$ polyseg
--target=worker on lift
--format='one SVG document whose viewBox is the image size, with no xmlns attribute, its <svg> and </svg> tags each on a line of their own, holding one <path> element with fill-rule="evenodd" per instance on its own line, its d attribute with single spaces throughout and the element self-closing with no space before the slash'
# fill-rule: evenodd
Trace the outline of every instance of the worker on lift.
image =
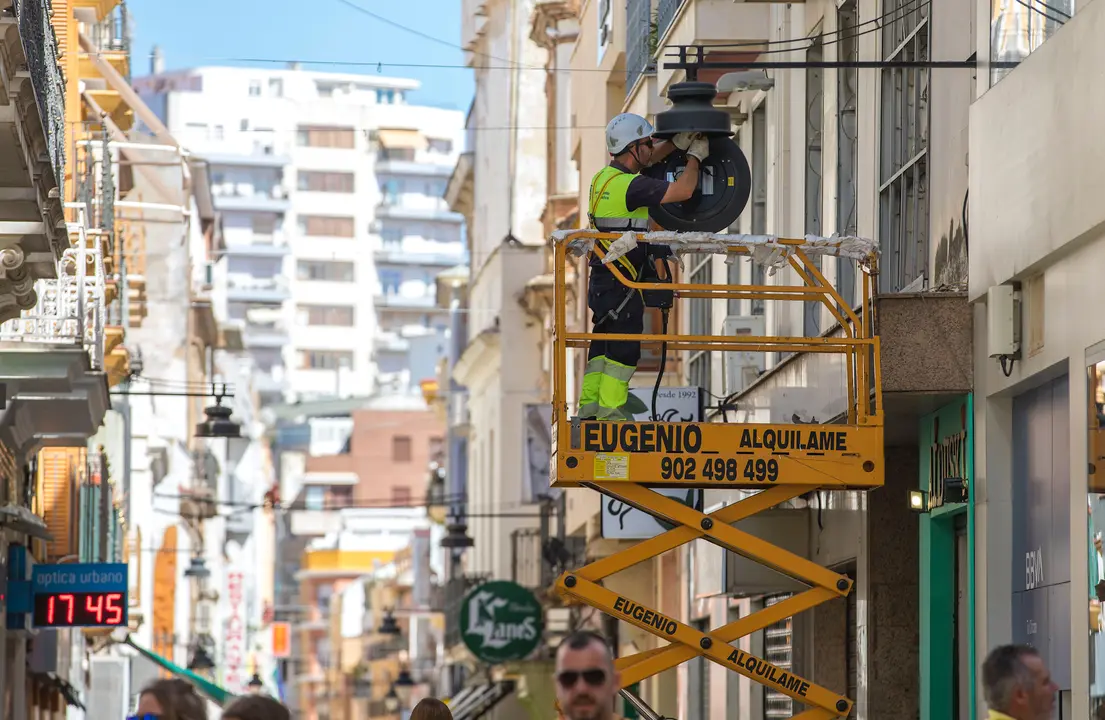
<svg viewBox="0 0 1105 720">
<path fill-rule="evenodd" d="M 700 163 L 709 155 L 708 139 L 696 133 L 680 133 L 670 141 L 654 141 L 652 125 L 641 116 L 626 113 L 615 116 L 606 127 L 606 146 L 613 160 L 593 177 L 590 189 L 589 216 L 592 228 L 605 232 L 644 232 L 650 230 L 649 207 L 688 200 L 697 188 Z M 640 359 L 641 347 L 639 342 L 592 340 L 579 399 L 579 418 L 616 421 L 632 419 L 633 415 L 647 410 L 645 404 L 629 393 L 629 382 Z M 639 291 L 627 289 L 595 254 L 591 256 L 588 305 L 593 314 L 594 333 L 643 334 L 645 300 Z M 672 254 L 668 246 L 637 246 L 616 258 L 621 273 L 631 281 L 644 280 L 649 262 L 658 280 L 667 279 L 665 259 Z M 676 148 L 687 153 L 685 171 L 673 183 L 640 175 L 641 170 L 664 159 Z M 620 241 L 598 240 L 605 255 Z"/>
</svg>

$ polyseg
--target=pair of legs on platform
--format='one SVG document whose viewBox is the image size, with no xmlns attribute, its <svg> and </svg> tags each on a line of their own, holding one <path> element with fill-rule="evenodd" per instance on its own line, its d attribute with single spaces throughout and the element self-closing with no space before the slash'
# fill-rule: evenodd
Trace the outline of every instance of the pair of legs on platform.
<svg viewBox="0 0 1105 720">
<path fill-rule="evenodd" d="M 591 341 L 579 399 L 579 415 L 580 419 L 616 421 L 631 420 L 635 414 L 647 411 L 647 406 L 629 392 L 629 382 L 637 367 L 641 354 L 640 342 L 596 340 Z M 594 333 L 611 334 L 642 334 L 644 327 L 644 302 L 640 291 L 631 291 L 611 277 L 608 282 L 592 282 L 588 295 L 588 304 L 593 314 Z"/>
</svg>

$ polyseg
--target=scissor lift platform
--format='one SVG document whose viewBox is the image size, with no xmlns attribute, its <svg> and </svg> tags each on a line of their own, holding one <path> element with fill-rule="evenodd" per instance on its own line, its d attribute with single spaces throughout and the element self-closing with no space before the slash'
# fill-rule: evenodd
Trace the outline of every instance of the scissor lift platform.
<svg viewBox="0 0 1105 720">
<path fill-rule="evenodd" d="M 841 326 L 841 337 L 759 337 L 598 334 L 566 330 L 566 269 L 571 256 L 605 255 L 620 234 L 589 231 L 566 231 L 553 234 L 554 258 L 553 487 L 588 487 L 677 526 L 673 529 L 559 577 L 555 587 L 567 600 L 582 602 L 668 641 L 667 646 L 617 659 L 623 688 L 700 655 L 809 706 L 794 718 L 809 720 L 846 717 L 853 705 L 849 699 L 730 645 L 734 641 L 852 590 L 853 580 L 733 527 L 736 522 L 814 490 L 870 490 L 884 484 L 883 425 L 878 338 L 873 331 L 873 278 L 877 271 L 877 245 L 861 238 L 804 238 L 659 232 L 636 235 L 636 241 L 668 244 L 676 253 L 718 253 L 747 256 L 772 268 L 792 267 L 802 285 L 705 285 L 682 283 L 639 283 L 628 280 L 613 261 L 606 265 L 625 287 L 641 290 L 673 290 L 676 298 L 755 299 L 822 303 Z M 845 356 L 848 399 L 842 422 L 817 424 L 608 422 L 571 418 L 566 390 L 569 348 L 585 348 L 592 339 L 640 341 L 644 346 L 666 343 L 671 350 L 839 353 Z M 705 539 L 808 584 L 809 589 L 707 634 L 602 586 L 602 579 L 696 539 Z M 857 264 L 862 271 L 862 306 L 858 317 L 810 260 L 810 254 L 828 254 Z M 651 489 L 667 487 L 760 490 L 711 514 L 704 514 Z"/>
</svg>

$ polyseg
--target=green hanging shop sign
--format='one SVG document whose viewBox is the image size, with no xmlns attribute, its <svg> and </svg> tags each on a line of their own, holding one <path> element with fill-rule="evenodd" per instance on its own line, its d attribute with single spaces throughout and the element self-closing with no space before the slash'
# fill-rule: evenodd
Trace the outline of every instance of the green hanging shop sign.
<svg viewBox="0 0 1105 720">
<path fill-rule="evenodd" d="M 465 597 L 460 608 L 459 626 L 464 644 L 480 660 L 490 665 L 524 659 L 534 652 L 541 642 L 544 628 L 542 607 L 532 592 L 514 582 L 506 581 L 491 581 L 472 589 Z"/>
</svg>

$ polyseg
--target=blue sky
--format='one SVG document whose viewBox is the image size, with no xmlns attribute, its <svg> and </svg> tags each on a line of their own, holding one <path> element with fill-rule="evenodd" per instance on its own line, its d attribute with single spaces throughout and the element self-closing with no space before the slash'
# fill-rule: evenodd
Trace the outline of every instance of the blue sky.
<svg viewBox="0 0 1105 720">
<path fill-rule="evenodd" d="M 378 63 L 383 62 L 463 66 L 463 52 L 455 46 L 460 44 L 461 0 L 407 0 L 403 2 L 383 2 L 379 0 L 128 0 L 133 32 L 132 75 L 148 75 L 150 48 L 160 44 L 167 69 L 219 64 L 246 66 L 279 67 L 283 65 L 226 61 L 233 58 L 249 58 L 304 61 L 304 68 L 376 75 L 376 68 L 341 65 L 326 67 L 308 65 L 307 60 Z M 422 81 L 422 87 L 409 101 L 467 110 L 473 94 L 472 71 L 456 68 L 384 67 L 381 74 L 394 77 L 409 77 Z M 393 22 L 446 42 L 440 43 L 397 28 L 355 10 L 347 4 L 358 5 Z"/>
</svg>

